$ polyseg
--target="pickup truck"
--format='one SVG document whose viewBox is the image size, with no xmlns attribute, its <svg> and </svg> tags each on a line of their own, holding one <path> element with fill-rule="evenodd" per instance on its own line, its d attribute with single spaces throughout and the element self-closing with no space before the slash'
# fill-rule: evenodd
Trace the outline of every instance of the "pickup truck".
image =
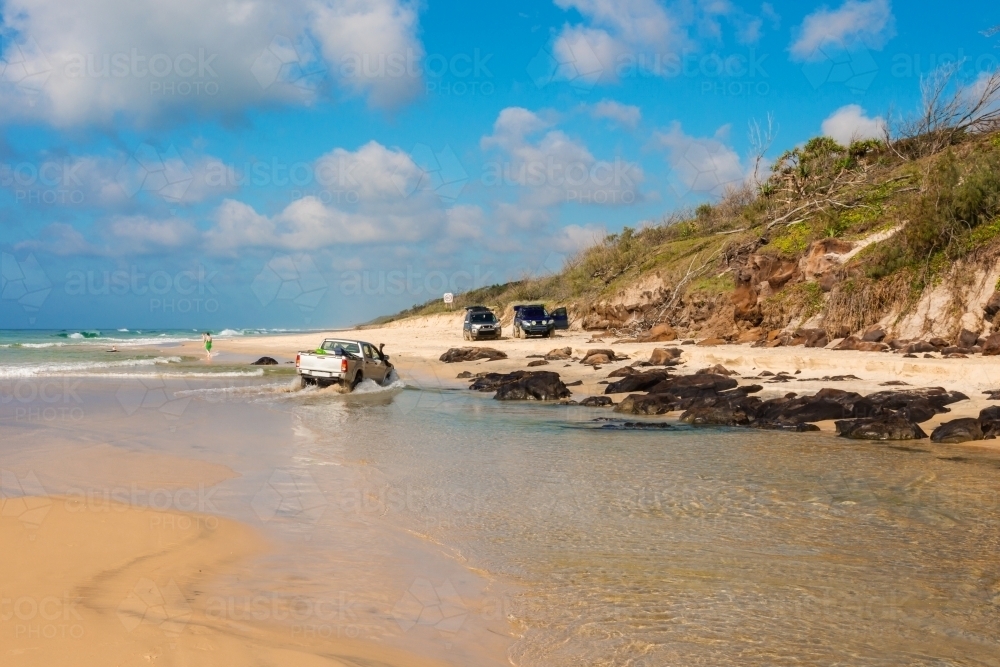
<svg viewBox="0 0 1000 667">
<path fill-rule="evenodd" d="M 299 352 L 296 357 L 296 369 L 305 384 L 314 384 L 323 387 L 338 383 L 353 390 L 364 379 L 370 379 L 380 384 L 385 381 L 393 367 L 389 361 L 389 357 L 382 352 L 382 346 L 376 347 L 365 341 L 343 338 L 328 338 L 315 350 Z"/>
</svg>

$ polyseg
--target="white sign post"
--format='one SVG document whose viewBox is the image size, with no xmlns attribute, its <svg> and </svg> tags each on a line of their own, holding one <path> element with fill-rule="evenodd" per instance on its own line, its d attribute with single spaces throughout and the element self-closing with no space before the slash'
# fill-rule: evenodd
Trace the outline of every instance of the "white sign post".
<svg viewBox="0 0 1000 667">
<path fill-rule="evenodd" d="M 454 301 L 454 293 L 445 293 L 443 296 L 443 300 L 445 304 L 447 304 L 450 308 Z"/>
</svg>

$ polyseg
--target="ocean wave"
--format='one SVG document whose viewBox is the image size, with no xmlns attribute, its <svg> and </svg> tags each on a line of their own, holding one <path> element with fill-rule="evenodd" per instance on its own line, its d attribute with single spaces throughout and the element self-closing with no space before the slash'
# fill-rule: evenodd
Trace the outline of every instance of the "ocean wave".
<svg viewBox="0 0 1000 667">
<path fill-rule="evenodd" d="M 245 336 L 244 331 L 240 330 L 228 329 L 228 328 L 219 332 L 215 337 L 230 337 Z"/>
<path fill-rule="evenodd" d="M 33 365 L 8 366 L 0 368 L 0 378 L 24 378 L 54 375 L 73 375 L 78 373 L 91 374 L 102 369 L 152 367 L 165 364 L 178 363 L 183 360 L 179 357 L 160 357 L 147 359 L 135 359 L 100 362 L 86 362 L 52 363 Z"/>
<path fill-rule="evenodd" d="M 202 379 L 225 378 L 246 378 L 261 377 L 265 374 L 262 368 L 257 370 L 239 371 L 175 371 L 144 373 L 96 373 L 88 374 L 98 378 L 127 379 L 140 379 L 147 376 L 165 379 L 188 379 L 197 378 Z"/>
</svg>

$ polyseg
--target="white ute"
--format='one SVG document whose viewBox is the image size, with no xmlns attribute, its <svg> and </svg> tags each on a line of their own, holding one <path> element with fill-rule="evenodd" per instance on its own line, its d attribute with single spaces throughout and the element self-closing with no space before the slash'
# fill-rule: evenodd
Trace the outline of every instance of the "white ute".
<svg viewBox="0 0 1000 667">
<path fill-rule="evenodd" d="M 382 353 L 382 345 L 377 348 L 365 341 L 347 339 L 329 338 L 324 341 L 317 350 L 299 352 L 296 358 L 296 369 L 305 384 L 315 384 L 323 387 L 338 383 L 353 390 L 363 379 L 370 379 L 380 384 L 384 382 L 393 368 L 388 356 Z"/>
</svg>

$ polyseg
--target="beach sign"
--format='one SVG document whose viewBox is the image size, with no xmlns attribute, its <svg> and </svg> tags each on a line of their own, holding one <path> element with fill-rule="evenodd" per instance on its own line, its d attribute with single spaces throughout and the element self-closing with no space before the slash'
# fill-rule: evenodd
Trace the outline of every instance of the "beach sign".
<svg viewBox="0 0 1000 667">
<path fill-rule="evenodd" d="M 454 301 L 454 294 L 452 293 L 445 293 L 443 296 L 443 300 L 445 304 L 452 304 Z"/>
</svg>

